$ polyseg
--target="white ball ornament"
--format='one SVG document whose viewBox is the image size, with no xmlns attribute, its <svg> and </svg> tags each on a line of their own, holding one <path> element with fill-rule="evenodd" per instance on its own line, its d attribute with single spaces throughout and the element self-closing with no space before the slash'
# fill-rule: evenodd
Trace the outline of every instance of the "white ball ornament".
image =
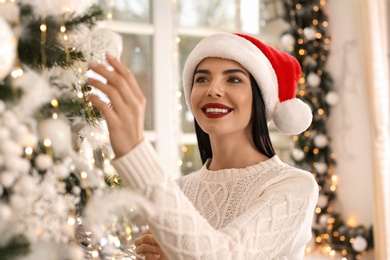
<svg viewBox="0 0 390 260">
<path fill-rule="evenodd" d="M 326 103 L 327 103 L 331 106 L 336 105 L 338 103 L 339 99 L 339 98 L 338 94 L 334 91 L 331 91 L 326 94 L 325 99 Z"/>
<path fill-rule="evenodd" d="M 305 156 L 304 152 L 300 149 L 294 148 L 292 152 L 292 157 L 297 161 L 301 161 Z"/>
<path fill-rule="evenodd" d="M 293 35 L 289 34 L 283 34 L 285 35 L 281 36 L 280 41 L 283 48 L 286 49 L 291 48 L 289 47 L 294 46 L 295 42 L 295 39 Z"/>
<path fill-rule="evenodd" d="M 123 47 L 122 37 L 117 33 L 111 30 L 103 28 L 96 28 L 92 30 L 89 40 L 91 56 L 92 60 L 105 65 L 109 65 L 108 64 L 105 58 L 105 53 L 109 53 L 119 59 L 122 53 Z"/>
<path fill-rule="evenodd" d="M 356 238 L 355 236 L 354 242 L 352 244 L 352 248 L 357 252 L 361 252 L 367 249 L 368 244 L 367 240 L 363 237 L 361 236 L 357 236 Z"/>
<path fill-rule="evenodd" d="M 39 170 L 44 171 L 48 169 L 53 165 L 53 161 L 52 159 L 49 155 L 45 154 L 39 154 L 35 159 L 35 164 L 38 169 Z"/>
<path fill-rule="evenodd" d="M 55 156 L 61 156 L 68 153 L 71 149 L 71 130 L 69 125 L 65 121 L 61 119 L 56 119 L 50 118 L 46 119 L 39 123 L 39 137 L 42 142 L 47 139 L 51 141 L 51 146 Z"/>
<path fill-rule="evenodd" d="M 328 200 L 327 196 L 326 196 L 323 194 L 319 194 L 318 200 L 317 202 L 317 206 L 321 208 L 323 208 L 328 204 Z"/>
<path fill-rule="evenodd" d="M 315 39 L 316 37 L 316 33 L 317 33 L 315 29 L 312 27 L 306 27 L 305 29 L 304 27 L 303 33 L 305 38 L 310 41 Z"/>
<path fill-rule="evenodd" d="M 319 223 L 322 225 L 327 225 L 330 218 L 331 217 L 327 214 L 322 214 L 324 215 L 321 215 L 319 219 Z"/>
<path fill-rule="evenodd" d="M 0 181 L 3 187 L 6 188 L 10 188 L 14 183 L 17 177 L 15 173 L 8 171 L 4 171 L 6 172 L 2 172 L 2 174 L 0 176 Z"/>
<path fill-rule="evenodd" d="M 320 85 L 321 79 L 316 73 L 312 72 L 311 71 L 307 77 L 307 82 L 310 87 L 316 88 Z"/>
<path fill-rule="evenodd" d="M 14 61 L 16 53 L 16 42 L 14 39 L 14 35 L 12 30 L 5 19 L 0 16 L 0 44 L 1 48 L 0 57 L 0 80 L 4 79 L 10 72 L 12 68 Z"/>
<path fill-rule="evenodd" d="M 323 174 L 327 172 L 326 171 L 328 170 L 328 167 L 326 163 L 324 162 L 318 162 L 315 168 L 316 168 L 316 169 L 319 174 Z"/>
<path fill-rule="evenodd" d="M 323 148 L 327 146 L 328 144 L 328 139 L 324 134 L 320 134 L 314 137 L 314 142 L 315 146 L 319 148 Z"/>
</svg>

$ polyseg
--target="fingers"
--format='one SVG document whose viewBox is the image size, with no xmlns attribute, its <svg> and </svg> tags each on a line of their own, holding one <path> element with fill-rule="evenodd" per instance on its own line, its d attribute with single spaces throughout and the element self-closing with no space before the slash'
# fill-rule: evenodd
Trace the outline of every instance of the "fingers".
<svg viewBox="0 0 390 260">
<path fill-rule="evenodd" d="M 133 92 L 138 98 L 142 98 L 143 97 L 143 93 L 142 92 L 138 86 L 138 84 L 135 78 L 133 73 L 122 63 L 115 57 L 111 55 L 108 53 L 106 53 L 106 58 L 109 63 L 115 70 L 117 72 L 123 76 L 129 84 Z"/>
<path fill-rule="evenodd" d="M 144 234 L 145 230 L 139 238 L 135 239 L 134 244 L 136 247 L 141 245 L 144 244 L 154 245 L 158 245 L 157 241 L 154 238 L 151 234 L 150 232 Z"/>
<path fill-rule="evenodd" d="M 145 255 L 143 256 L 149 255 L 154 256 L 158 256 L 159 259 L 161 257 L 159 256 L 163 253 L 162 251 L 159 247 L 150 245 L 148 244 L 142 244 L 142 245 L 136 248 L 135 251 L 138 254 Z"/>
<path fill-rule="evenodd" d="M 87 83 L 95 87 L 101 91 L 105 94 L 106 94 L 110 101 L 115 104 L 114 110 L 118 111 L 123 111 L 126 109 L 124 100 L 123 99 L 119 92 L 115 90 L 112 86 L 105 84 L 97 80 L 90 78 Z"/>
<path fill-rule="evenodd" d="M 106 84 L 91 78 L 88 79 L 88 83 L 96 87 L 109 97 L 113 96 L 117 97 L 120 96 L 122 100 L 118 99 L 115 102 L 123 102 L 129 105 L 136 104 L 144 98 L 143 95 L 139 95 L 140 91 L 138 84 L 133 76 L 130 80 L 122 74 L 123 72 L 116 71 L 116 69 L 113 71 L 108 70 L 104 65 L 94 62 L 89 63 L 89 68 L 103 77 L 107 80 Z M 115 59 L 116 62 L 121 65 L 117 65 L 118 69 L 125 70 L 121 67 L 125 66 Z M 127 72 L 132 75 L 132 73 L 126 68 Z M 113 102 L 114 103 L 114 100 L 110 100 Z"/>
</svg>

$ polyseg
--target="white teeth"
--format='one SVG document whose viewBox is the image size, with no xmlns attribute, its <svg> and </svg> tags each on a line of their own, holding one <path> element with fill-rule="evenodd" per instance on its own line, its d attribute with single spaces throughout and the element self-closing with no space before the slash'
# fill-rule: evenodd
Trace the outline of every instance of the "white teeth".
<svg viewBox="0 0 390 260">
<path fill-rule="evenodd" d="M 228 109 L 216 108 L 206 108 L 206 113 L 228 113 Z"/>
</svg>

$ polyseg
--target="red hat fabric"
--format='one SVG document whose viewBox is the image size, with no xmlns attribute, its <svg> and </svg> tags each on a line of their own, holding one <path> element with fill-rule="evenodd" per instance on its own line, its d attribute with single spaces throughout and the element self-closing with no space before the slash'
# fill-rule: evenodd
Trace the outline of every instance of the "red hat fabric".
<svg viewBox="0 0 390 260">
<path fill-rule="evenodd" d="M 205 38 L 198 44 L 190 54 L 185 64 L 183 72 L 183 79 L 186 102 L 191 111 L 190 97 L 192 86 L 193 75 L 198 64 L 204 59 L 208 57 L 214 57 L 233 60 L 239 63 L 249 71 L 256 81 L 261 91 L 265 105 L 266 111 L 266 117 L 268 122 L 273 121 L 277 129 L 286 134 L 298 134 L 304 131 L 310 126 L 312 119 L 312 113 L 310 107 L 299 99 L 295 98 L 296 90 L 301 74 L 301 68 L 299 63 L 293 56 L 272 47 L 251 36 L 242 34 L 223 33 L 211 35 Z"/>
</svg>

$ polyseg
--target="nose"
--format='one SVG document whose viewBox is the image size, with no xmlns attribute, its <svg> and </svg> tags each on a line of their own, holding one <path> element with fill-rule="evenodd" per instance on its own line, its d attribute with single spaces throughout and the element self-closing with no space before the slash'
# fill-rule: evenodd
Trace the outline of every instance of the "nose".
<svg viewBox="0 0 390 260">
<path fill-rule="evenodd" d="M 211 83 L 207 92 L 207 96 L 212 97 L 217 97 L 219 98 L 223 96 L 224 95 L 224 91 L 221 85 L 220 84 L 212 83 L 212 85 Z"/>
</svg>

